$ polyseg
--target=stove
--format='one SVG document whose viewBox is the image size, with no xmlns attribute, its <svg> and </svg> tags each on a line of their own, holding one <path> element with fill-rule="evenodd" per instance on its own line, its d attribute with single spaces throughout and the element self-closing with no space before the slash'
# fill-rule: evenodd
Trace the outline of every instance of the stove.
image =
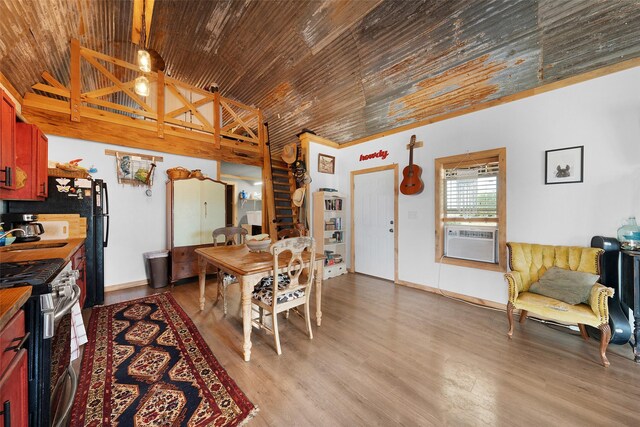
<svg viewBox="0 0 640 427">
<path fill-rule="evenodd" d="M 19 286 L 38 286 L 50 283 L 57 273 L 61 270 L 65 263 L 63 259 L 59 258 L 48 259 L 16 262 L 0 263 L 0 289 Z"/>
<path fill-rule="evenodd" d="M 53 423 L 51 393 L 53 379 L 53 390 L 62 389 L 57 383 L 59 372 L 52 369 L 51 349 L 53 341 L 60 339 L 67 340 L 60 345 L 68 348 L 70 333 L 58 333 L 62 316 L 68 316 L 72 306 L 80 297 L 80 289 L 76 283 L 78 272 L 71 269 L 71 263 L 60 258 L 0 263 L 0 289 L 22 286 L 31 286 L 33 292 L 23 307 L 25 314 L 26 329 L 30 336 L 26 343 L 28 360 L 29 427 L 50 427 Z M 72 389 L 76 386 L 77 380 L 69 367 L 68 372 Z M 62 404 L 64 417 L 71 406 L 72 398 Z M 66 359 L 61 362 L 63 368 L 71 363 Z"/>
</svg>

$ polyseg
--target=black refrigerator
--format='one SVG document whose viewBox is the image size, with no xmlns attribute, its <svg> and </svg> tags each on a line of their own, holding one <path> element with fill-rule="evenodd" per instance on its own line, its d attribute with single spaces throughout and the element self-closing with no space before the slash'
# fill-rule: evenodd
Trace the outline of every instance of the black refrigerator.
<svg viewBox="0 0 640 427">
<path fill-rule="evenodd" d="M 87 234 L 85 242 L 86 258 L 86 285 L 87 293 L 84 307 L 90 307 L 104 303 L 104 248 L 108 245 L 109 225 L 109 214 L 107 184 L 101 180 L 74 178 L 49 177 L 48 182 L 49 193 L 46 201 L 7 201 L 7 208 L 9 213 L 29 213 L 72 214 L 76 213 L 87 219 Z"/>
</svg>

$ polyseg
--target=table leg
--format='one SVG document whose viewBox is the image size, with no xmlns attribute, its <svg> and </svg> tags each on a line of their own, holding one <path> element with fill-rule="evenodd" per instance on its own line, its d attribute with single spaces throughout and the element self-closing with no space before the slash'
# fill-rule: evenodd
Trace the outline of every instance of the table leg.
<svg viewBox="0 0 640 427">
<path fill-rule="evenodd" d="M 250 361 L 252 343 L 251 342 L 251 332 L 252 328 L 251 319 L 251 299 L 253 288 L 253 282 L 248 277 L 242 276 L 239 278 L 242 295 L 241 294 L 242 308 L 243 336 L 243 353 L 245 361 Z"/>
<path fill-rule="evenodd" d="M 205 292 L 206 270 L 207 262 L 205 258 L 199 255 L 198 257 L 199 273 L 199 295 L 200 311 L 204 311 L 205 301 Z"/>
<path fill-rule="evenodd" d="M 323 273 L 323 261 L 316 261 L 316 273 L 315 277 L 316 295 L 316 314 L 317 326 L 321 326 L 322 315 L 321 304 Z"/>
<path fill-rule="evenodd" d="M 640 318 L 636 315 L 634 322 L 634 360 L 636 363 L 640 363 Z"/>
</svg>

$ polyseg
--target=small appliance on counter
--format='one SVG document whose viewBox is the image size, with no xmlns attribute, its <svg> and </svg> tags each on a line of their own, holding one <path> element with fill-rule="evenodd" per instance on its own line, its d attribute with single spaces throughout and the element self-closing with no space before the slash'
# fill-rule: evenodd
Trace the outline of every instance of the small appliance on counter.
<svg viewBox="0 0 640 427">
<path fill-rule="evenodd" d="M 37 214 L 21 213 L 20 214 L 14 213 L 6 213 L 2 215 L 2 220 L 5 224 L 7 231 L 15 229 L 22 230 L 22 233 L 14 233 L 16 243 L 33 242 L 41 240 L 40 235 L 44 233 L 44 228 L 41 223 L 37 222 L 38 218 Z"/>
</svg>

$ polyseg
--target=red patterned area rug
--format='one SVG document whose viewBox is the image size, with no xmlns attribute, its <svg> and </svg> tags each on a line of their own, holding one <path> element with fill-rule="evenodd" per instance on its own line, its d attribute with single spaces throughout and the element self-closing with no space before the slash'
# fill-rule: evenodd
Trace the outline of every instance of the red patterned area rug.
<svg viewBox="0 0 640 427">
<path fill-rule="evenodd" d="M 170 294 L 162 293 L 139 299 L 93 309 L 88 330 L 89 341 L 84 350 L 80 379 L 71 415 L 71 426 L 234 426 L 241 425 L 252 417 L 257 410 L 217 361 L 195 326 Z"/>
</svg>

